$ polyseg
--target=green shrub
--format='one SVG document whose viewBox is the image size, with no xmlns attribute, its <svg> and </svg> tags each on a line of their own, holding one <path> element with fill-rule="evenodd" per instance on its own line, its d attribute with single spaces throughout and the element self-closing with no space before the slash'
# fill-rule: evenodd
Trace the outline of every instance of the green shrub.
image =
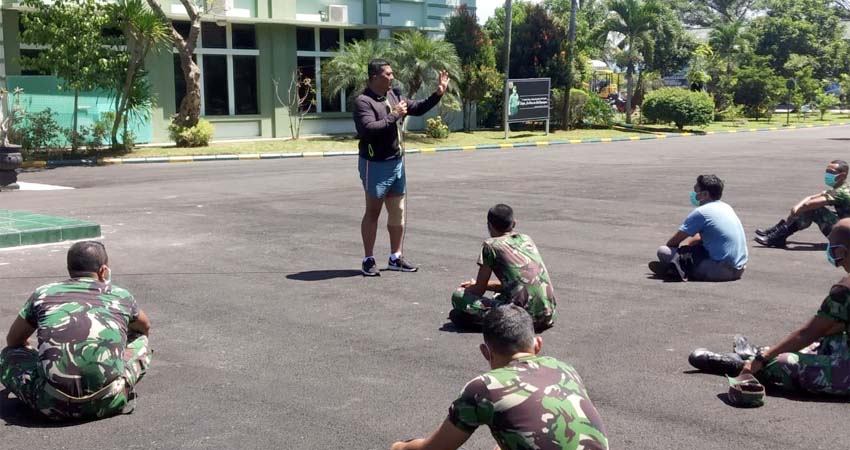
<svg viewBox="0 0 850 450">
<path fill-rule="evenodd" d="M 86 148 L 90 151 L 95 151 L 99 149 L 108 141 L 112 123 L 112 121 L 106 118 L 102 118 L 90 126 L 88 132 L 89 137 L 85 142 Z"/>
<path fill-rule="evenodd" d="M 734 121 L 742 117 L 744 113 L 744 109 L 743 105 L 732 105 L 722 111 L 715 112 L 714 119 L 716 121 Z"/>
<path fill-rule="evenodd" d="M 694 92 L 680 88 L 662 88 L 648 94 L 642 103 L 643 115 L 652 121 L 666 123 L 673 122 L 680 131 L 687 125 L 705 126 L 711 123 L 714 116 L 714 101 L 709 95 L 703 92 Z"/>
<path fill-rule="evenodd" d="M 63 137 L 63 130 L 56 120 L 56 113 L 49 108 L 34 114 L 22 112 L 15 124 L 12 134 L 13 136 L 13 142 L 17 142 L 22 146 L 22 150 L 26 153 L 38 152 L 42 151 L 47 152 L 61 148 L 61 141 Z"/>
<path fill-rule="evenodd" d="M 432 138 L 443 139 L 447 138 L 449 135 L 449 129 L 448 125 L 444 124 L 441 117 L 437 115 L 437 117 L 426 119 L 426 135 Z"/>
<path fill-rule="evenodd" d="M 816 97 L 816 101 L 817 107 L 820 113 L 820 119 L 823 120 L 826 113 L 829 110 L 835 107 L 840 103 L 838 98 L 836 96 L 822 92 L 819 92 Z"/>
<path fill-rule="evenodd" d="M 585 115 L 585 109 L 589 97 L 588 93 L 582 90 L 574 88 L 570 90 L 570 128 L 576 128 L 581 125 Z M 559 127 L 562 127 L 563 117 L 563 89 L 557 88 L 552 89 L 552 95 L 550 115 L 551 122 Z"/>
<path fill-rule="evenodd" d="M 193 127 L 182 127 L 172 122 L 168 128 L 170 138 L 176 143 L 178 147 L 197 147 L 208 146 L 211 139 L 214 133 L 214 128 L 211 123 L 204 119 L 199 119 L 198 123 Z"/>
<path fill-rule="evenodd" d="M 592 127 L 602 127 L 609 128 L 614 125 L 614 109 L 604 100 L 596 95 L 591 95 L 588 100 L 585 106 L 583 120 L 585 125 Z"/>
</svg>

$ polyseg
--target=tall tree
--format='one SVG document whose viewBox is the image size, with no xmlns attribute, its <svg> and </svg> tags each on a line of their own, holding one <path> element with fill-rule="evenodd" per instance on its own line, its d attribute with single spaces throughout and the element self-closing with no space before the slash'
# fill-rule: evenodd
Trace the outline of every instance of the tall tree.
<svg viewBox="0 0 850 450">
<path fill-rule="evenodd" d="M 384 59 L 394 64 L 394 54 L 388 41 L 368 40 L 357 40 L 344 45 L 329 62 L 322 62 L 322 76 L 323 96 L 328 99 L 337 98 L 343 91 L 347 92 L 350 100 L 360 94 L 365 87 L 368 79 L 367 68 L 369 61 L 376 58 Z"/>
<path fill-rule="evenodd" d="M 632 104 L 634 91 L 634 76 L 638 67 L 644 60 L 644 56 L 652 53 L 654 46 L 654 38 L 653 33 L 657 28 L 662 7 L 654 0 L 610 0 L 608 6 L 611 12 L 608 17 L 595 32 L 598 39 L 604 43 L 608 41 L 610 33 L 616 42 L 615 46 L 617 50 L 616 58 L 618 65 L 626 67 L 627 94 L 626 105 L 626 122 L 631 123 Z"/>
<path fill-rule="evenodd" d="M 563 86 L 566 80 L 564 71 L 566 60 L 562 47 L 566 37 L 566 30 L 558 24 L 543 6 L 539 4 L 533 4 L 527 7 L 524 21 L 514 25 L 511 44 L 510 73 L 512 78 L 523 78 L 546 77 L 552 78 L 552 84 L 556 86 Z"/>
<path fill-rule="evenodd" d="M 144 61 L 151 50 L 170 42 L 170 25 L 148 7 L 143 0 L 119 0 L 111 5 L 124 35 L 127 49 L 127 63 L 119 72 L 119 89 L 116 95 L 116 107 L 115 118 L 111 132 L 111 140 L 114 148 L 118 145 L 117 133 L 123 121 L 125 125 L 125 139 L 126 137 L 126 114 L 129 107 L 139 105 L 145 92 L 146 83 L 140 83 L 139 79 L 144 76 Z"/>
<path fill-rule="evenodd" d="M 453 44 L 460 60 L 463 78 L 459 81 L 463 115 L 464 130 L 469 131 L 471 127 L 471 116 L 472 106 L 477 102 L 483 99 L 492 97 L 502 84 L 502 78 L 495 68 L 495 51 L 490 38 L 478 23 L 475 13 L 465 5 L 461 5 L 450 18 L 446 20 L 445 40 Z"/>
<path fill-rule="evenodd" d="M 400 34 L 394 39 L 393 50 L 397 65 L 395 69 L 396 75 L 405 86 L 407 97 L 414 98 L 423 86 L 433 84 L 439 71 L 446 70 L 454 80 L 460 76 L 460 61 L 453 45 L 445 40 L 434 40 L 419 32 L 406 32 Z"/>
<path fill-rule="evenodd" d="M 683 22 L 689 25 L 704 26 L 715 26 L 719 24 L 737 21 L 746 21 L 751 12 L 758 6 L 760 0 L 671 0 L 670 5 L 679 15 Z"/>
<path fill-rule="evenodd" d="M 838 17 L 830 6 L 830 0 L 763 0 L 768 13 L 752 21 L 751 30 L 755 38 L 754 53 L 768 57 L 770 66 L 779 75 L 787 78 L 795 76 L 793 72 L 785 65 L 794 54 L 810 57 L 813 64 L 814 77 L 820 79 L 833 78 L 849 69 L 843 65 L 842 54 L 846 54 L 848 46 L 843 39 L 843 28 Z"/>
<path fill-rule="evenodd" d="M 725 76 L 731 76 L 733 70 L 736 62 L 740 60 L 740 56 L 748 52 L 752 36 L 746 32 L 743 21 L 739 20 L 717 25 L 709 34 L 709 43 L 715 55 L 721 59 L 725 66 Z"/>
<path fill-rule="evenodd" d="M 564 100 L 562 128 L 567 130 L 571 122 L 570 111 L 570 96 L 573 78 L 572 73 L 572 68 L 576 50 L 576 18 L 578 10 L 578 0 L 572 0 L 569 13 L 568 38 L 568 43 L 566 53 L 567 60 L 566 63 L 566 81 L 564 89 Z"/>
<path fill-rule="evenodd" d="M 171 31 L 174 46 L 178 51 L 186 89 L 185 95 L 173 120 L 176 124 L 182 127 L 192 127 L 196 125 L 200 117 L 201 92 L 200 85 L 200 70 L 193 58 L 201 28 L 202 11 L 197 4 L 190 0 L 180 0 L 188 16 L 190 24 L 188 34 L 184 37 L 172 24 Z M 166 14 L 157 0 L 147 0 L 149 6 L 162 20 L 168 20 Z"/>
<path fill-rule="evenodd" d="M 126 54 L 113 49 L 122 43 L 111 37 L 104 36 L 102 30 L 114 24 L 106 5 L 94 0 L 55 0 L 51 2 L 44 2 L 40 0 L 25 0 L 21 3 L 30 10 L 22 14 L 23 31 L 21 37 L 22 42 L 43 47 L 36 58 L 22 58 L 23 65 L 33 67 L 48 73 L 53 73 L 61 79 L 63 88 L 74 92 L 72 136 L 71 141 L 72 148 L 76 149 L 78 145 L 77 132 L 78 126 L 79 92 L 97 89 L 111 89 L 114 85 L 115 66 L 124 66 Z"/>
<path fill-rule="evenodd" d="M 505 32 L 506 16 L 504 7 L 499 7 L 495 9 L 493 16 L 488 19 L 485 23 L 484 28 L 492 40 L 494 48 L 496 53 L 497 69 L 501 71 L 505 70 L 504 64 L 505 60 L 505 48 L 504 44 L 505 38 Z M 511 40 L 513 41 L 516 37 L 516 28 L 525 21 L 526 11 L 530 4 L 520 0 L 512 1 L 511 8 Z"/>
</svg>

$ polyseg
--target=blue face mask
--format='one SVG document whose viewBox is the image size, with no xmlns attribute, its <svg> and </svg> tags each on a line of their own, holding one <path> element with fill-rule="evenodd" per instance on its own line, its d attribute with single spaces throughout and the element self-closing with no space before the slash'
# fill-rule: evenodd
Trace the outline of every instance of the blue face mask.
<svg viewBox="0 0 850 450">
<path fill-rule="evenodd" d="M 828 243 L 826 250 L 826 257 L 830 264 L 836 267 L 838 266 L 838 262 L 844 259 L 844 257 L 838 258 L 834 257 L 831 250 L 838 248 L 844 248 L 846 251 L 846 247 L 842 245 L 837 245 L 833 246 Z"/>
<path fill-rule="evenodd" d="M 700 203 L 698 199 L 697 198 L 697 194 L 695 191 L 691 191 L 690 194 L 690 201 L 692 205 L 697 207 L 700 206 Z"/>
<path fill-rule="evenodd" d="M 834 187 L 836 183 L 837 174 L 826 172 L 824 177 L 824 181 L 826 185 L 830 187 Z"/>
</svg>

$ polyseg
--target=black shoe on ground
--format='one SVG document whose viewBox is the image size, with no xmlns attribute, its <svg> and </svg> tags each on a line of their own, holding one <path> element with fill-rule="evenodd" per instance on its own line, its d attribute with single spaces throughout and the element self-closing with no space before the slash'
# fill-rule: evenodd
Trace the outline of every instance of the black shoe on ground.
<svg viewBox="0 0 850 450">
<path fill-rule="evenodd" d="M 458 310 L 452 309 L 449 314 L 449 318 L 452 323 L 459 329 L 467 331 L 481 331 L 481 327 L 480 324 L 475 323 L 470 316 Z"/>
<path fill-rule="evenodd" d="M 776 228 L 786 223 L 784 219 L 781 220 L 775 225 L 769 228 L 765 229 L 756 229 L 755 231 L 755 235 L 765 237 L 776 230 Z"/>
<path fill-rule="evenodd" d="M 363 261 L 361 271 L 363 275 L 369 277 L 380 276 L 380 273 L 378 269 L 374 258 L 369 258 Z"/>
<path fill-rule="evenodd" d="M 389 258 L 388 265 L 387 269 L 390 270 L 404 272 L 414 272 L 418 271 L 418 267 L 412 265 L 407 262 L 403 256 L 397 259 Z"/>
<path fill-rule="evenodd" d="M 767 247 L 782 248 L 786 247 L 786 236 L 772 239 L 770 235 L 767 236 L 755 236 L 754 241 L 762 245 Z"/>
<path fill-rule="evenodd" d="M 669 277 L 678 276 L 675 266 L 669 263 L 665 263 L 660 261 L 652 261 L 648 263 L 649 270 L 655 275 L 659 277 L 665 278 Z"/>
<path fill-rule="evenodd" d="M 723 354 L 712 352 L 704 348 L 700 348 L 693 351 L 688 358 L 689 363 L 695 368 L 704 372 L 720 375 L 737 376 L 743 368 L 744 362 L 741 357 L 734 353 Z"/>
<path fill-rule="evenodd" d="M 786 248 L 786 239 L 796 232 L 800 230 L 799 225 L 795 222 L 786 222 L 782 221 L 775 226 L 772 230 L 764 236 L 756 236 L 754 240 L 759 244 L 770 247 L 782 248 Z"/>
</svg>

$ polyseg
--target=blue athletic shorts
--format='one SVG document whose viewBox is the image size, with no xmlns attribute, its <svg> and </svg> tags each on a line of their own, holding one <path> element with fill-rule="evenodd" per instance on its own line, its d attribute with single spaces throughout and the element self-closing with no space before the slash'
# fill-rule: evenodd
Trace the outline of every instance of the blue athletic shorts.
<svg viewBox="0 0 850 450">
<path fill-rule="evenodd" d="M 384 198 L 390 193 L 401 195 L 406 194 L 406 177 L 402 158 L 385 161 L 370 161 L 360 156 L 358 165 L 360 177 L 365 191 L 371 196 L 375 198 Z"/>
</svg>

